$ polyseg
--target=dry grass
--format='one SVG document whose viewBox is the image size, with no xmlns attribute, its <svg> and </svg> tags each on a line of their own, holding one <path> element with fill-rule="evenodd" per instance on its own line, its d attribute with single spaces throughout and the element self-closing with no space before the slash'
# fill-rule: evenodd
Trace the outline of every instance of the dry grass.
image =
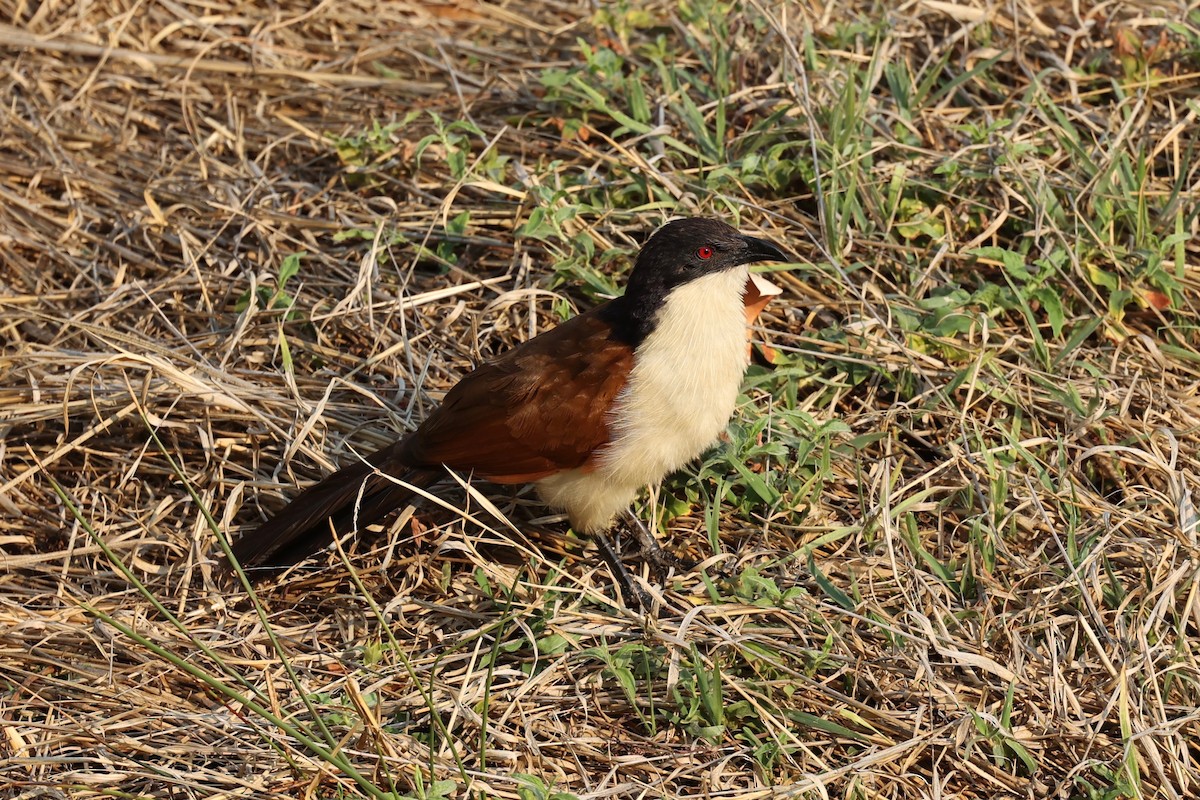
<svg viewBox="0 0 1200 800">
<path fill-rule="evenodd" d="M 1196 137 L 1197 35 L 1174 4 L 1050 4 L 916 3 L 895 11 L 877 40 L 844 31 L 878 12 L 847 3 L 805 8 L 747 3 L 729 17 L 747 46 L 734 60 L 730 137 L 749 136 L 757 120 L 812 138 L 788 157 L 821 162 L 822 184 L 787 172 L 776 184 L 739 175 L 716 190 L 689 160 L 596 120 L 563 119 L 538 77 L 579 63 L 577 37 L 624 54 L 653 37 L 624 16 L 595 20 L 587 3 L 223 4 L 109 2 L 0 5 L 0 432 L 0 796 L 200 797 L 499 796 L 540 796 L 519 774 L 583 797 L 1196 797 L 1200 788 L 1200 540 L 1194 503 L 1200 442 Z M 738 214 L 741 225 L 791 245 L 807 266 L 776 278 L 786 291 L 762 320 L 792 373 L 755 372 L 734 446 L 770 439 L 786 450 L 753 463 L 792 476 L 776 502 L 754 504 L 737 480 L 716 527 L 730 558 L 669 582 L 656 620 L 622 610 L 606 572 L 521 494 L 448 492 L 453 509 L 424 509 L 351 555 L 260 588 L 261 607 L 219 579 L 217 528 L 232 535 L 277 508 L 294 487 L 407 427 L 474 361 L 553 323 L 564 302 L 591 303 L 577 287 L 626 263 L 578 260 L 580 240 L 626 253 L 669 213 Z M 1044 283 L 1062 297 L 1067 332 L 1052 337 L 1040 294 L 1019 310 L 963 302 L 961 328 L 928 318 L 939 287 L 980 281 L 1010 287 L 996 260 L 974 261 L 968 249 L 1035 241 L 1031 258 L 1083 240 L 1097 244 Z M 963 74 L 999 54 L 998 66 L 904 114 L 888 92 L 882 64 Z M 899 234 L 905 212 L 881 207 L 900 163 L 936 232 Z M 703 512 L 668 525 L 675 548 L 710 553 Z M 552 236 L 518 235 L 537 210 L 579 203 Z M 669 43 L 691 30 L 670 1 L 646 6 Z M 280 264 L 302 251 L 301 271 L 285 287 L 297 314 L 272 306 Z M 1130 153 L 1152 165 L 1133 200 L 1116 183 Z M 1161 272 L 1138 271 L 1161 220 L 1169 222 Z M 1115 310 L 1096 269 L 1116 274 L 1135 300 Z M 967 190 L 944 190 L 945 165 L 978 172 Z M 1104 202 L 1155 213 L 1103 225 Z M 871 126 L 855 127 L 845 89 L 855 84 Z M 447 139 L 426 112 L 478 126 Z M 668 487 L 675 497 L 717 492 L 709 479 Z M 484 513 L 489 499 L 529 534 L 529 541 Z M 972 142 L 967 129 L 1003 118 L 999 134 Z M 406 126 L 337 146 L 419 110 Z M 583 174 L 614 204 L 589 206 Z M 1154 82 L 1128 79 L 1141 62 L 1153 62 Z M 1059 116 L 1035 102 L 1038 85 L 1056 100 Z M 685 72 L 708 55 L 700 49 L 676 60 Z M 1056 215 L 1046 198 L 1075 198 Z M 587 139 L 560 135 L 581 120 Z"/>
</svg>

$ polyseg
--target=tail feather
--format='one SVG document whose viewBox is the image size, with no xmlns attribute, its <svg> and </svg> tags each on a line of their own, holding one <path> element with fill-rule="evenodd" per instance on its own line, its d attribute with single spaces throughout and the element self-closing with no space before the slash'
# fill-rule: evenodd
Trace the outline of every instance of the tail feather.
<svg viewBox="0 0 1200 800">
<path fill-rule="evenodd" d="M 340 536 L 378 521 L 414 496 L 414 490 L 398 483 L 396 479 L 423 489 L 441 478 L 436 471 L 417 469 L 394 470 L 393 458 L 399 442 L 337 471 L 305 490 L 277 514 L 233 544 L 233 553 L 243 567 L 281 569 L 292 565 L 317 552 L 332 541 L 334 536 Z"/>
</svg>

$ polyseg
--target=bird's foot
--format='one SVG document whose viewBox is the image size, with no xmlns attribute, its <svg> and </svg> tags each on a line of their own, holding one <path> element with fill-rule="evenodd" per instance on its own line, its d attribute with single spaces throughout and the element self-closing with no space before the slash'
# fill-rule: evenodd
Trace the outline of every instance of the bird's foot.
<svg viewBox="0 0 1200 800">
<path fill-rule="evenodd" d="M 681 558 L 665 550 L 646 526 L 631 512 L 626 514 L 624 519 L 625 525 L 634 535 L 639 545 L 639 555 L 651 568 L 656 579 L 662 580 L 673 570 L 677 572 L 687 572 L 694 568 L 698 562 Z"/>
<path fill-rule="evenodd" d="M 651 599 L 649 595 L 634 579 L 622 561 L 612 542 L 606 534 L 596 534 L 595 539 L 601 556 L 608 566 L 620 590 L 626 605 L 647 612 L 652 608 Z"/>
<path fill-rule="evenodd" d="M 631 533 L 638 544 L 639 555 L 643 562 L 649 565 L 653 579 L 660 582 L 673 572 L 687 572 L 694 568 L 698 562 L 681 558 L 665 550 L 646 526 L 631 513 L 627 513 L 617 524 L 617 529 L 624 529 Z M 651 597 L 636 581 L 620 557 L 618 549 L 606 534 L 596 534 L 595 539 L 600 555 L 608 566 L 620 590 L 626 605 L 647 612 L 651 611 Z"/>
</svg>

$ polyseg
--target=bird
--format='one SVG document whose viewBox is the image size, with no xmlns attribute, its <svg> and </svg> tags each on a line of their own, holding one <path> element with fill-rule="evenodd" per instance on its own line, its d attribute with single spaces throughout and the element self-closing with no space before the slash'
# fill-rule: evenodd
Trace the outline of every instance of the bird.
<svg viewBox="0 0 1200 800">
<path fill-rule="evenodd" d="M 742 302 L 751 263 L 789 260 L 774 242 L 744 234 L 718 218 L 693 217 L 669 221 L 654 232 L 639 250 L 623 294 L 575 316 L 480 365 L 459 380 L 417 428 L 388 446 L 345 466 L 305 490 L 277 513 L 233 543 L 232 554 L 242 566 L 276 572 L 302 561 L 338 537 L 379 521 L 455 471 L 500 484 L 533 484 L 545 505 L 564 512 L 575 532 L 596 539 L 610 568 L 621 569 L 605 534 L 641 491 L 697 458 L 719 441 L 734 410 L 748 361 L 748 327 Z M 628 596 L 627 573 L 621 587 Z"/>
</svg>

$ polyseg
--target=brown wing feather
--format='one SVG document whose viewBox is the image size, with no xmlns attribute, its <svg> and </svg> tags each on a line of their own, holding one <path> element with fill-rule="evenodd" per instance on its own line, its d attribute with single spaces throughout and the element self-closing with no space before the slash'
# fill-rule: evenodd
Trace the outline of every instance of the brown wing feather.
<svg viewBox="0 0 1200 800">
<path fill-rule="evenodd" d="M 444 401 L 405 442 L 396 459 L 407 468 L 430 468 L 443 465 L 500 483 L 516 483 L 536 480 L 558 471 L 583 466 L 591 454 L 609 439 L 607 414 L 626 381 L 633 359 L 632 348 L 613 337 L 611 327 L 598 315 L 603 306 L 576 317 L 469 373 L 448 393 Z"/>
<path fill-rule="evenodd" d="M 242 565 L 280 567 L 295 563 L 330 542 L 332 530 L 340 534 L 375 521 L 412 497 L 412 491 L 374 472 L 378 469 L 425 488 L 443 476 L 442 465 L 501 483 L 531 482 L 563 469 L 579 468 L 609 437 L 607 413 L 626 381 L 633 359 L 632 349 L 611 336 L 611 329 L 597 314 L 598 309 L 576 317 L 473 371 L 450 390 L 441 406 L 411 435 L 369 456 L 365 463 L 355 461 L 306 490 L 281 512 L 235 543 L 234 551 Z"/>
</svg>

